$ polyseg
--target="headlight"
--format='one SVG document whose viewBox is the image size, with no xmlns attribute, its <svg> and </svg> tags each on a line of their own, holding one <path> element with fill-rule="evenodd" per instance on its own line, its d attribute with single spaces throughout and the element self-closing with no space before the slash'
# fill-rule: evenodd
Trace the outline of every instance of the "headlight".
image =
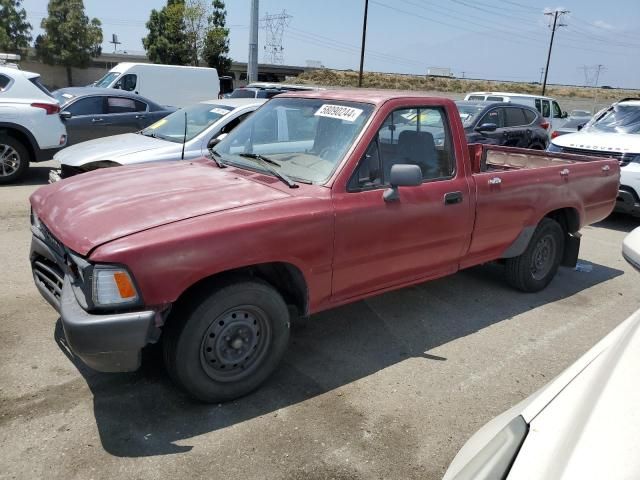
<svg viewBox="0 0 640 480">
<path fill-rule="evenodd" d="M 558 146 L 551 142 L 548 146 L 547 149 L 548 152 L 562 153 L 563 150 L 562 147 Z"/>
<path fill-rule="evenodd" d="M 104 307 L 107 306 L 118 306 L 128 304 L 134 304 L 138 302 L 140 298 L 131 276 L 126 269 L 121 267 L 107 266 L 96 266 L 93 271 L 93 301 L 96 306 Z"/>
<path fill-rule="evenodd" d="M 506 477 L 525 438 L 528 432 L 528 426 L 523 417 L 519 416 L 515 418 L 494 437 L 466 464 L 454 478 L 456 480 L 477 480 L 500 479 Z"/>
</svg>

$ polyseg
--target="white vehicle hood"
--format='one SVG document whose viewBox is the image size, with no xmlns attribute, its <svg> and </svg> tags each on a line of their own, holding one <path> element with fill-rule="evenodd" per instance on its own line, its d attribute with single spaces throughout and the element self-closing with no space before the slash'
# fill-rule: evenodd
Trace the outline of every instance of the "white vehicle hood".
<svg viewBox="0 0 640 480">
<path fill-rule="evenodd" d="M 640 429 L 640 384 L 637 380 L 640 373 L 640 311 L 637 311 L 554 380 L 516 406 L 492 420 L 474 434 L 456 456 L 446 473 L 444 479 L 452 479 L 490 440 L 512 420 L 520 414 L 529 425 L 529 431 L 509 473 L 507 480 L 632 478 L 640 478 L 640 457 L 637 453 L 637 433 Z"/>
<path fill-rule="evenodd" d="M 111 160 L 120 163 L 132 163 L 128 161 L 119 161 L 126 156 L 127 158 L 137 153 L 169 148 L 176 149 L 175 144 L 171 142 L 134 133 L 123 134 L 100 138 L 80 143 L 63 149 L 54 156 L 54 159 L 65 165 L 74 166 L 81 166 L 92 162 L 104 160 Z"/>
<path fill-rule="evenodd" d="M 640 152 L 640 134 L 608 133 L 591 131 L 587 130 L 571 134 L 563 135 L 553 139 L 552 143 L 560 147 L 575 148 L 589 150 L 618 152 L 635 154 Z"/>
</svg>

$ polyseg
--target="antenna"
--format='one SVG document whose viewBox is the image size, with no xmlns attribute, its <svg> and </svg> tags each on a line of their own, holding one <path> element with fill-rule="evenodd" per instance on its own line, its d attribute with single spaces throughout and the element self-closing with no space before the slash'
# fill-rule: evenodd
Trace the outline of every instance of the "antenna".
<svg viewBox="0 0 640 480">
<path fill-rule="evenodd" d="M 185 147 L 187 134 L 187 113 L 185 110 L 184 115 L 185 119 L 184 126 L 184 132 L 182 150 L 181 159 L 184 160 L 185 151 Z"/>
<path fill-rule="evenodd" d="M 262 28 L 266 31 L 266 41 L 264 47 L 265 53 L 264 62 L 272 64 L 284 64 L 284 57 L 282 41 L 285 28 L 289 25 L 290 21 L 293 17 L 284 10 L 279 14 L 275 14 L 271 15 L 267 12 L 264 17 L 260 20 Z"/>
<path fill-rule="evenodd" d="M 114 45 L 114 53 L 116 53 L 117 47 L 119 45 L 123 42 L 121 42 L 118 41 L 118 37 L 116 34 L 112 34 L 112 40 L 108 43 L 110 43 Z"/>
</svg>

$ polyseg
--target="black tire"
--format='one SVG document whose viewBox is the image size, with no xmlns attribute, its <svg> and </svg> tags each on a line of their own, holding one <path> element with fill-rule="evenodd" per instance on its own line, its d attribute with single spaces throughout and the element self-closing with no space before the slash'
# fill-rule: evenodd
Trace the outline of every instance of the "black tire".
<svg viewBox="0 0 640 480">
<path fill-rule="evenodd" d="M 544 218 L 538 225 L 525 251 L 518 257 L 506 259 L 505 266 L 506 280 L 511 286 L 524 292 L 536 292 L 542 290 L 549 284 L 556 274 L 562 258 L 564 250 L 565 234 L 559 223 L 550 218 Z"/>
<path fill-rule="evenodd" d="M 164 355 L 166 368 L 174 381 L 195 398 L 205 402 L 223 402 L 248 394 L 262 384 L 278 365 L 286 351 L 290 334 L 290 318 L 287 306 L 279 293 L 268 284 L 259 280 L 252 279 L 229 284 L 198 293 L 184 308 L 178 308 L 172 315 L 163 333 Z"/>
<path fill-rule="evenodd" d="M 30 160 L 30 156 L 27 148 L 17 139 L 9 135 L 4 135 L 0 137 L 0 184 L 6 184 L 14 182 L 20 179 L 28 171 Z"/>
</svg>

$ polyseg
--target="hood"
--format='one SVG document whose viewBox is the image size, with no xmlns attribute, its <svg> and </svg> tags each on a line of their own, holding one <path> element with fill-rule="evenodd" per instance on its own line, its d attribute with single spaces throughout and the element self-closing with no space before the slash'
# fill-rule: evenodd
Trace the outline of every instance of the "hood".
<svg viewBox="0 0 640 480">
<path fill-rule="evenodd" d="M 234 168 L 219 169 L 211 160 L 204 159 L 191 162 L 171 162 L 149 165 L 103 169 L 73 177 L 38 189 L 30 198 L 34 212 L 60 242 L 81 255 L 86 255 L 94 248 L 109 241 L 162 225 L 206 214 L 287 198 L 288 194 L 277 189 L 236 174 Z"/>
<path fill-rule="evenodd" d="M 605 151 L 628 153 L 640 153 L 640 134 L 627 134 L 589 131 L 582 130 L 576 133 L 560 136 L 553 139 L 552 143 L 558 146 L 562 147 L 601 151 Z"/>
<path fill-rule="evenodd" d="M 65 165 L 74 166 L 79 166 L 96 161 L 107 160 L 117 161 L 120 157 L 154 149 L 164 148 L 174 143 L 159 139 L 133 133 L 123 134 L 100 138 L 80 143 L 63 149 L 54 156 L 54 159 Z"/>
</svg>

